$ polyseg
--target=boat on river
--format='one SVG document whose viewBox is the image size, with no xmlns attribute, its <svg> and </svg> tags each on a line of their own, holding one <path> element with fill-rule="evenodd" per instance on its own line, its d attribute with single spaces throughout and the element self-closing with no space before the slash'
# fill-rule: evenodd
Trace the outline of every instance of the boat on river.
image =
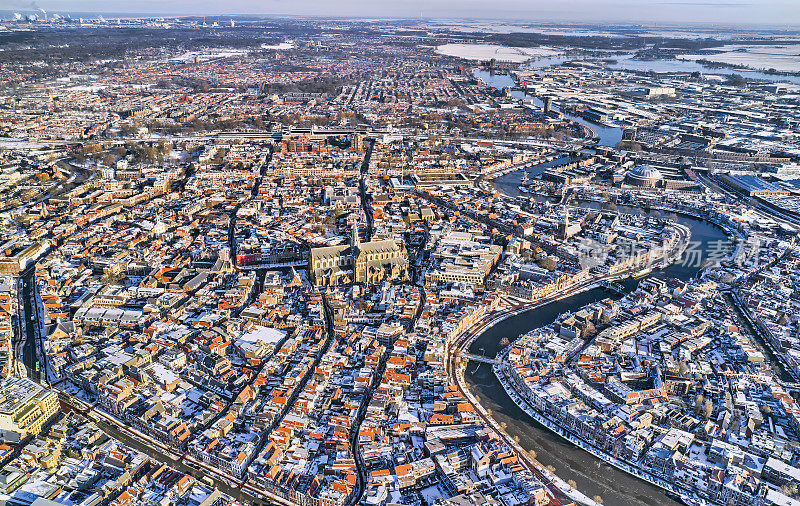
<svg viewBox="0 0 800 506">
<path fill-rule="evenodd" d="M 524 193 L 528 193 L 530 191 L 527 187 L 529 183 L 529 179 L 527 171 L 523 171 L 523 175 L 521 179 L 521 184 L 517 187 L 520 192 Z"/>
</svg>

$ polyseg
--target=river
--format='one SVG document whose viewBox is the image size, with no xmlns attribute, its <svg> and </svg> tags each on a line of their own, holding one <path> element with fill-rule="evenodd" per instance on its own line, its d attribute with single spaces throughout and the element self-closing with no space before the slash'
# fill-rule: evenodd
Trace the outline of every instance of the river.
<svg viewBox="0 0 800 506">
<path fill-rule="evenodd" d="M 529 178 L 540 175 L 544 170 L 557 164 L 563 160 L 566 161 L 568 157 L 564 156 L 550 161 L 533 165 L 522 170 L 516 170 L 502 175 L 492 180 L 492 184 L 499 190 L 505 194 L 514 197 L 523 195 L 518 188 L 522 182 L 523 172 L 527 172 Z M 527 195 L 541 202 L 548 200 L 546 197 L 535 196 Z"/>
<path fill-rule="evenodd" d="M 617 59 L 617 63 L 611 63 L 607 66 L 612 69 L 665 73 L 688 73 L 697 72 L 714 75 L 732 75 L 737 74 L 749 79 L 773 82 L 788 82 L 800 84 L 800 76 L 790 75 L 776 75 L 754 70 L 744 70 L 729 68 L 715 68 L 704 65 L 691 60 L 635 60 L 630 55 Z"/>
<path fill-rule="evenodd" d="M 687 73 L 698 72 L 715 75 L 732 75 L 737 74 L 750 79 L 773 82 L 788 82 L 800 84 L 800 76 L 773 75 L 760 71 L 753 71 L 723 68 L 712 68 L 690 60 L 633 60 L 633 54 L 627 54 L 614 58 L 617 62 L 607 64 L 609 69 L 664 73 L 683 72 Z M 564 113 L 565 117 L 589 128 L 594 131 L 600 145 L 614 147 L 622 138 L 622 129 L 598 124 L 587 120 L 581 117 Z M 476 68 L 472 70 L 476 78 L 491 86 L 499 89 L 517 86 L 514 80 L 509 74 L 498 74 L 482 69 Z M 524 65 L 521 69 L 539 69 L 559 65 L 567 61 L 588 60 L 600 61 L 596 58 L 566 57 L 562 56 L 534 60 Z M 539 107 L 543 107 L 543 103 L 539 98 L 520 91 L 513 91 L 512 95 L 517 98 L 529 101 Z M 552 105 L 553 110 L 560 111 L 557 103 Z"/>
<path fill-rule="evenodd" d="M 590 496 L 600 495 L 606 504 L 624 506 L 657 505 L 678 506 L 677 502 L 666 495 L 661 489 L 610 466 L 588 453 L 557 436 L 539 424 L 517 406 L 506 393 L 493 373 L 490 365 L 471 361 L 467 367 L 465 378 L 486 408 L 491 409 L 496 420 L 507 424 L 507 431 L 513 436 L 519 436 L 522 448 L 535 450 L 538 460 L 544 464 L 554 466 L 558 475 L 566 480 L 574 480 L 581 491 Z M 566 311 L 574 311 L 586 305 L 611 296 L 606 290 L 597 288 L 509 318 L 488 329 L 476 338 L 470 347 L 469 352 L 494 357 L 500 349 L 500 341 L 506 337 L 512 340 L 529 331 L 552 323 L 558 315 Z M 623 213 L 650 213 L 687 226 L 692 232 L 690 251 L 701 251 L 700 258 L 689 256 L 652 275 L 688 280 L 701 270 L 701 262 L 719 242 L 726 242 L 728 238 L 722 229 L 708 222 L 686 216 L 619 205 L 616 209 Z M 621 139 L 622 129 L 605 127 L 571 115 L 565 115 L 570 119 L 579 122 L 595 131 L 602 145 L 613 146 Z M 516 84 L 510 76 L 475 68 L 474 75 L 491 86 L 498 88 L 512 87 Z M 522 172 L 516 171 L 494 179 L 495 186 L 508 195 L 517 196 Z M 543 67 L 563 63 L 563 58 L 549 58 L 529 63 L 528 68 Z M 527 169 L 530 176 L 541 173 L 547 166 L 556 162 L 548 162 Z M 638 284 L 638 280 L 628 279 L 621 283 L 626 291 L 632 291 Z M 529 101 L 532 97 L 523 92 L 512 92 L 515 97 Z M 581 204 L 587 207 L 602 208 L 604 204 L 592 202 Z M 534 98 L 534 102 L 541 107 L 541 102 Z"/>
<path fill-rule="evenodd" d="M 622 138 L 622 129 L 613 127 L 610 127 L 591 122 L 581 117 L 570 114 L 564 113 L 564 117 L 581 124 L 595 132 L 595 136 L 600 138 L 600 145 L 614 147 Z M 490 86 L 501 89 L 504 88 L 510 88 L 516 86 L 514 79 L 509 74 L 498 74 L 481 69 L 473 69 L 473 74 L 479 79 Z M 525 93 L 521 91 L 513 91 L 512 96 L 526 101 L 530 101 L 539 107 L 543 106 L 542 101 L 537 97 Z M 551 108 L 555 111 L 560 111 L 558 104 L 553 103 Z"/>
<path fill-rule="evenodd" d="M 557 436 L 536 422 L 516 405 L 507 395 L 493 373 L 490 365 L 469 362 L 465 376 L 473 392 L 479 396 L 483 405 L 492 411 L 496 421 L 506 423 L 509 434 L 519 436 L 522 448 L 535 450 L 539 461 L 546 465 L 554 466 L 558 475 L 566 480 L 574 480 L 581 491 L 590 496 L 600 495 L 606 504 L 624 506 L 655 505 L 679 505 L 660 489 L 614 468 Z M 526 332 L 552 323 L 558 315 L 566 311 L 574 311 L 585 305 L 611 296 L 609 292 L 597 288 L 507 319 L 488 329 L 475 340 L 470 348 L 470 352 L 492 357 L 501 349 L 500 342 L 505 336 L 512 340 Z M 668 214 L 667 218 L 689 227 L 692 232 L 692 239 L 705 255 L 712 248 L 712 244 L 718 241 L 726 241 L 727 237 L 722 229 L 707 222 L 682 215 Z M 701 267 L 695 262 L 678 262 L 653 274 L 660 277 L 673 277 L 686 280 L 696 275 Z M 622 283 L 626 290 L 633 290 L 639 281 L 628 279 Z M 618 206 L 620 212 L 646 213 L 641 209 Z M 658 211 L 649 211 L 653 214 L 664 215 Z"/>
</svg>

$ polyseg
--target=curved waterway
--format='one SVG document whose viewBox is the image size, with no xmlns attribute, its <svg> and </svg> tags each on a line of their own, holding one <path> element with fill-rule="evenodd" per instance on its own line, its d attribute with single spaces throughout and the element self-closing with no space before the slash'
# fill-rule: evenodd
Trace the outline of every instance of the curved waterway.
<svg viewBox="0 0 800 506">
<path fill-rule="evenodd" d="M 581 117 L 566 113 L 563 113 L 564 117 L 582 125 L 595 132 L 595 136 L 599 138 L 599 145 L 614 147 L 622 138 L 623 131 L 620 128 L 610 127 L 591 122 Z M 498 74 L 491 71 L 475 68 L 473 71 L 474 76 L 490 86 L 498 89 L 509 88 L 516 86 L 514 79 L 509 74 Z M 522 91 L 512 91 L 511 94 L 516 98 L 528 101 L 539 107 L 543 107 L 543 102 L 537 97 L 529 95 Z M 554 103 L 552 106 L 553 111 L 560 111 L 558 104 Z"/>
<path fill-rule="evenodd" d="M 600 495 L 606 504 L 623 506 L 660 505 L 676 506 L 680 504 L 666 495 L 663 490 L 613 467 L 556 435 L 532 419 L 511 400 L 493 373 L 490 365 L 471 361 L 467 367 L 465 377 L 473 392 L 480 396 L 482 405 L 492 410 L 495 420 L 506 423 L 509 434 L 519 437 L 522 448 L 535 450 L 539 462 L 555 467 L 557 475 L 567 480 L 574 480 L 581 491 L 590 496 Z M 531 330 L 551 324 L 559 314 L 568 311 L 575 311 L 586 305 L 612 296 L 607 290 L 596 288 L 511 317 L 489 328 L 476 338 L 470 347 L 469 352 L 494 357 L 501 348 L 500 341 L 504 338 L 514 339 Z M 721 228 L 708 222 L 682 215 L 652 211 L 620 205 L 616 209 L 623 213 L 649 214 L 666 218 L 686 226 L 692 231 L 690 250 L 700 250 L 700 260 L 688 257 L 652 274 L 659 277 L 672 277 L 687 281 L 701 270 L 702 261 L 717 243 L 727 241 L 728 237 Z M 565 116 L 594 130 L 602 145 L 613 146 L 622 138 L 622 129 L 598 125 L 572 115 Z M 495 88 L 513 87 L 515 83 L 509 75 L 497 74 L 476 68 L 473 75 Z M 493 180 L 498 189 L 511 196 L 519 195 L 518 187 L 522 174 L 519 170 Z M 534 62 L 529 65 L 544 67 L 561 63 L 559 57 Z M 631 278 L 621 282 L 626 292 L 633 291 L 639 282 Z M 547 163 L 527 169 L 530 177 L 540 173 L 547 167 Z M 516 90 L 512 95 L 529 101 L 532 97 Z M 603 208 L 601 203 L 582 203 L 586 207 Z M 541 102 L 534 97 L 533 102 L 541 107 Z"/>
<path fill-rule="evenodd" d="M 689 60 L 633 60 L 633 54 L 627 54 L 615 58 L 617 62 L 607 64 L 609 69 L 664 73 L 683 72 L 687 73 L 698 72 L 717 75 L 732 75 L 737 74 L 746 78 L 770 82 L 788 82 L 800 84 L 800 76 L 792 75 L 773 75 L 762 71 L 724 68 L 714 68 Z M 589 121 L 581 117 L 564 113 L 564 117 L 581 124 L 595 132 L 595 136 L 599 138 L 599 145 L 614 147 L 622 138 L 622 128 L 610 127 Z M 516 84 L 513 78 L 506 73 L 500 74 L 477 68 L 472 70 L 476 78 L 491 86 L 499 89 L 508 88 L 513 88 Z M 567 57 L 561 56 L 534 60 L 524 65 L 522 69 L 539 69 L 560 65 L 568 61 L 587 60 L 598 60 L 595 58 Z M 530 101 L 538 107 L 543 107 L 543 103 L 539 98 L 520 91 L 513 91 L 512 96 L 521 99 Z M 553 110 L 560 111 L 558 104 L 552 104 Z"/>
<path fill-rule="evenodd" d="M 472 361 L 468 364 L 465 376 L 473 392 L 479 396 L 483 405 L 492 410 L 495 420 L 506 423 L 508 434 L 519 436 L 522 447 L 536 452 L 538 460 L 544 464 L 554 466 L 557 474 L 565 480 L 575 480 L 579 490 L 590 496 L 600 495 L 606 504 L 618 506 L 665 505 L 680 505 L 660 489 L 606 464 L 590 454 L 554 434 L 539 424 L 517 406 L 504 391 L 489 365 Z M 506 337 L 512 340 L 529 331 L 552 323 L 558 315 L 566 311 L 575 311 L 585 305 L 610 297 L 610 292 L 597 288 L 509 318 L 486 330 L 471 345 L 470 352 L 492 357 L 501 349 L 500 341 Z M 705 221 L 685 216 L 651 211 L 653 215 L 663 216 L 688 227 L 692 233 L 692 239 L 705 256 L 715 242 L 728 240 L 722 229 Z M 687 280 L 696 275 L 702 268 L 695 262 L 680 261 L 652 275 Z M 629 278 L 622 283 L 626 291 L 632 291 L 639 282 Z M 645 213 L 642 209 L 618 206 L 619 211 L 625 213 Z"/>
</svg>

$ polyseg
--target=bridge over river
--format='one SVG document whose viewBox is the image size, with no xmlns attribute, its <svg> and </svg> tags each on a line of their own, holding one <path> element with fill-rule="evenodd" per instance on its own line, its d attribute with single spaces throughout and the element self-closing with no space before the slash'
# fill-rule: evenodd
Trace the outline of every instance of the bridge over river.
<svg viewBox="0 0 800 506">
<path fill-rule="evenodd" d="M 492 365 L 501 361 L 499 359 L 487 357 L 483 355 L 468 353 L 461 353 L 459 356 L 475 361 Z"/>
</svg>

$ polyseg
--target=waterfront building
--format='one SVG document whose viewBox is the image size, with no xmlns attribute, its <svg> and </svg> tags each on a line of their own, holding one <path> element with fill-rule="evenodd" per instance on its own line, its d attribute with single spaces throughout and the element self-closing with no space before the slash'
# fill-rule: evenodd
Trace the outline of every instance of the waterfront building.
<svg viewBox="0 0 800 506">
<path fill-rule="evenodd" d="M 663 181 L 663 176 L 659 170 L 648 165 L 640 165 L 627 172 L 625 181 L 632 186 L 650 188 L 655 188 L 661 185 Z"/>
</svg>

